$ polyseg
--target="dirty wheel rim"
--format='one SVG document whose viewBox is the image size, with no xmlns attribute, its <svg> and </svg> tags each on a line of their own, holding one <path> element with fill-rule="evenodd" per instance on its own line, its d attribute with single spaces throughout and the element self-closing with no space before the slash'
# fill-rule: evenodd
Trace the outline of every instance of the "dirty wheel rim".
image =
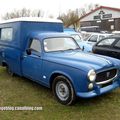
<svg viewBox="0 0 120 120">
<path fill-rule="evenodd" d="M 66 101 L 69 97 L 69 93 L 70 95 L 69 91 L 70 92 L 68 87 L 67 84 L 63 83 L 65 82 L 60 81 L 58 83 L 57 81 L 56 88 L 56 93 L 59 99 L 63 101 Z"/>
</svg>

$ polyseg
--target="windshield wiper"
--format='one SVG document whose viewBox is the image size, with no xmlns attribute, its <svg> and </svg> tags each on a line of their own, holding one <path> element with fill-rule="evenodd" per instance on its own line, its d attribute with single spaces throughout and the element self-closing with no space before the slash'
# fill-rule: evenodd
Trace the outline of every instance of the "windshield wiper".
<svg viewBox="0 0 120 120">
<path fill-rule="evenodd" d="M 76 49 L 68 48 L 70 49 L 65 49 L 68 50 L 74 50 Z"/>
<path fill-rule="evenodd" d="M 81 50 L 80 46 L 79 48 L 75 48 L 74 50 Z"/>
<path fill-rule="evenodd" d="M 65 50 L 77 50 L 81 48 L 76 48 L 74 49 L 70 48 Z"/>
</svg>

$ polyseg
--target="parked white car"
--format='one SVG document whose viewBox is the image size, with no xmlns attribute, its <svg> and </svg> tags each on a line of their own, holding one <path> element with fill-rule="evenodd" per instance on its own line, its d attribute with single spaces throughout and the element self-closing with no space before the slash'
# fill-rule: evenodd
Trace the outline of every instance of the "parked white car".
<svg viewBox="0 0 120 120">
<path fill-rule="evenodd" d="M 87 33 L 88 35 L 84 40 L 84 41 L 79 44 L 80 46 L 83 50 L 83 51 L 90 52 L 92 51 L 92 48 L 94 44 L 102 39 L 111 35 L 113 34 L 109 34 L 95 33 Z"/>
</svg>

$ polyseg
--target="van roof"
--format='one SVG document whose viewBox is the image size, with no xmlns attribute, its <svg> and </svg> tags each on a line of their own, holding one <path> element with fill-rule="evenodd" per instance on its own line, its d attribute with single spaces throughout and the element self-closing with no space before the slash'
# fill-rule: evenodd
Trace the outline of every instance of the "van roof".
<svg viewBox="0 0 120 120">
<path fill-rule="evenodd" d="M 46 18 L 34 17 L 19 17 L 21 18 L 16 18 L 2 21 L 1 20 L 0 24 L 4 23 L 17 22 L 21 22 L 25 21 L 30 22 L 45 22 L 58 23 L 62 23 L 62 21 L 57 19 Z"/>
</svg>

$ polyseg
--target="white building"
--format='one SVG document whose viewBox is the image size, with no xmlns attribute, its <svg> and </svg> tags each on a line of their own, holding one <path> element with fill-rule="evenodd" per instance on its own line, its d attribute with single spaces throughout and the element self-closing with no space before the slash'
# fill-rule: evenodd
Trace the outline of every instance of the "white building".
<svg viewBox="0 0 120 120">
<path fill-rule="evenodd" d="M 120 31 L 120 10 L 119 8 L 115 8 L 103 6 L 101 6 L 97 8 L 86 14 L 79 19 L 81 28 L 86 29 L 93 28 L 97 30 L 104 31 L 112 31 L 116 30 Z"/>
</svg>

